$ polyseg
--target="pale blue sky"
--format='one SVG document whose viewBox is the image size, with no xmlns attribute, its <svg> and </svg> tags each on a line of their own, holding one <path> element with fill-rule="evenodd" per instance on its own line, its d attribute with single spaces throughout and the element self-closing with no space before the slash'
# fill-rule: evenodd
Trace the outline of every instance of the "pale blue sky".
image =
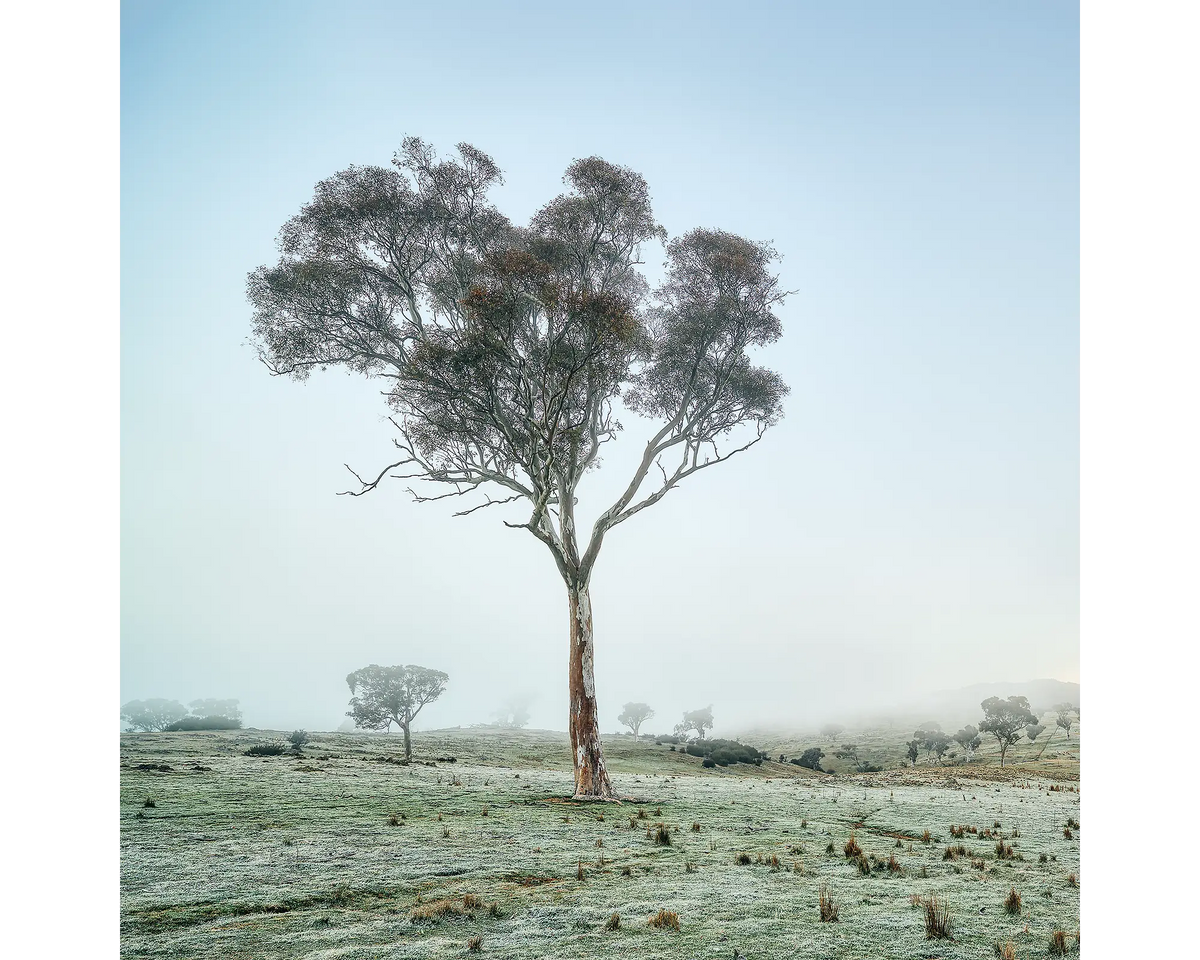
<svg viewBox="0 0 1200 960">
<path fill-rule="evenodd" d="M 124 3 L 122 45 L 122 698 L 239 696 L 251 724 L 332 728 L 342 719 L 346 672 L 368 662 L 419 662 L 451 673 L 451 691 L 429 711 L 429 725 L 483 721 L 504 696 L 488 688 L 503 672 L 506 689 L 536 691 L 535 724 L 564 727 L 567 603 L 545 548 L 488 514 L 453 520 L 441 505 L 412 506 L 399 484 L 358 500 L 332 496 L 347 485 L 343 462 L 366 469 L 387 463 L 390 444 L 376 387 L 334 372 L 302 385 L 270 378 L 247 345 L 246 272 L 275 257 L 274 234 L 323 177 L 352 163 L 386 163 L 407 133 L 447 150 L 463 139 L 492 154 L 506 174 L 496 202 L 519 221 L 555 194 L 571 159 L 594 154 L 635 168 L 649 180 L 658 218 L 672 235 L 703 225 L 775 242 L 785 286 L 798 291 L 784 309 L 785 338 L 764 357 L 793 386 L 785 421 L 745 458 L 696 477 L 610 537 L 596 571 L 597 686 L 606 733 L 625 699 L 651 701 L 667 730 L 683 709 L 713 702 L 718 725 L 860 710 L 904 692 L 992 680 L 1078 677 L 1078 15 L 1073 3 L 608 4 L 584 14 L 557 4 L 432 4 Z M 630 420 L 619 452 L 580 492 L 585 513 L 605 507 L 647 425 Z"/>
</svg>

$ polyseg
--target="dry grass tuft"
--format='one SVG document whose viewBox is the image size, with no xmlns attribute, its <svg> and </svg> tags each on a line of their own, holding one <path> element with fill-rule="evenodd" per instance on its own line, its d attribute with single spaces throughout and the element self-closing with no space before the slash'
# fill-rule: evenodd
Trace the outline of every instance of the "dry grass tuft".
<svg viewBox="0 0 1200 960">
<path fill-rule="evenodd" d="M 902 866 L 893 854 L 887 861 L 887 868 L 890 873 L 897 874 L 903 874 L 903 870 Z"/>
<path fill-rule="evenodd" d="M 576 879 L 581 881 L 585 879 L 585 872 L 582 863 L 582 861 L 578 861 L 576 875 Z"/>
<path fill-rule="evenodd" d="M 952 921 L 948 906 L 934 895 L 924 902 L 924 915 L 926 934 L 926 939 L 941 939 L 952 940 Z"/>
<path fill-rule="evenodd" d="M 1049 944 L 1049 951 L 1052 955 L 1061 956 L 1066 955 L 1068 951 L 1067 936 L 1065 932 L 1061 930 L 1057 930 L 1052 933 Z"/>
<path fill-rule="evenodd" d="M 735 856 L 734 863 L 736 865 L 742 866 L 751 864 L 752 860 L 749 854 L 745 852 L 740 852 Z"/>
<path fill-rule="evenodd" d="M 467 950 L 470 952 L 475 952 L 477 953 L 482 951 L 482 938 L 479 936 L 475 936 L 468 939 L 467 944 Z"/>
<path fill-rule="evenodd" d="M 998 840 L 995 847 L 995 851 L 997 859 L 1004 860 L 1012 859 L 1014 855 L 1013 847 L 1002 840 Z"/>
<path fill-rule="evenodd" d="M 1018 915 L 1021 911 L 1022 902 L 1019 894 L 1014 887 L 1010 887 L 1010 890 L 1004 901 L 1004 906 L 1005 912 L 1011 915 Z"/>
<path fill-rule="evenodd" d="M 931 843 L 931 834 L 929 830 L 925 829 L 921 836 L 921 842 L 925 844 Z"/>
<path fill-rule="evenodd" d="M 852 832 L 848 841 L 844 846 L 843 851 L 846 858 L 851 859 L 862 857 L 862 850 L 856 840 L 854 833 Z"/>
<path fill-rule="evenodd" d="M 629 878 L 632 874 L 632 870 L 630 865 L 624 865 L 621 870 L 621 875 Z"/>
<path fill-rule="evenodd" d="M 464 908 L 469 911 L 474 910 L 483 909 L 485 905 L 484 901 L 479 897 L 473 894 L 468 893 L 463 896 L 462 900 Z"/>
<path fill-rule="evenodd" d="M 1078 876 L 1074 873 L 1069 873 L 1066 879 L 1069 886 L 1077 888 L 1079 884 L 1078 883 Z"/>
<path fill-rule="evenodd" d="M 1012 941 L 1007 941 L 1002 944 L 997 942 L 994 947 L 996 957 L 1000 960 L 1017 960 L 1017 955 L 1015 946 Z"/>
<path fill-rule="evenodd" d="M 489 805 L 484 804 L 481 811 L 481 816 L 485 817 L 489 816 Z"/>
<path fill-rule="evenodd" d="M 656 846 L 671 846 L 672 840 L 669 831 L 663 822 L 657 824 L 653 836 L 653 840 Z"/>
<path fill-rule="evenodd" d="M 677 913 L 663 909 L 660 909 L 657 914 L 650 917 L 647 924 L 658 929 L 671 929 L 677 932 L 680 931 L 680 922 Z"/>
<path fill-rule="evenodd" d="M 912 908 L 921 908 L 924 904 L 924 899 L 920 894 L 914 893 L 910 895 L 909 901 Z"/>
<path fill-rule="evenodd" d="M 830 895 L 826 886 L 822 884 L 819 891 L 819 914 L 821 922 L 834 922 L 839 920 L 839 908 Z"/>
<path fill-rule="evenodd" d="M 604 928 L 611 931 L 619 930 L 621 927 L 621 921 L 619 913 L 613 912 L 606 922 Z"/>
<path fill-rule="evenodd" d="M 701 825 L 697 822 L 693 822 L 692 826 L 691 828 L 692 832 L 701 832 Z"/>
</svg>

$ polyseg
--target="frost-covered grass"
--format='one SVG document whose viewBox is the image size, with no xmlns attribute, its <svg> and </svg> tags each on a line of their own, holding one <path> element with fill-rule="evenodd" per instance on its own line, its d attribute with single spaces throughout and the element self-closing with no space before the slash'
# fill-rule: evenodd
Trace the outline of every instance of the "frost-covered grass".
<svg viewBox="0 0 1200 960">
<path fill-rule="evenodd" d="M 457 763 L 397 765 L 398 738 L 318 733 L 303 757 L 244 757 L 246 747 L 275 738 L 265 731 L 123 735 L 121 776 L 122 938 L 124 956 L 374 958 L 466 956 L 468 939 L 480 936 L 483 955 L 517 958 L 666 957 L 802 957 L 991 958 L 995 943 L 1012 940 L 1020 957 L 1044 956 L 1054 930 L 1078 931 L 1079 892 L 1066 878 L 1079 874 L 1079 829 L 1069 841 L 1062 832 L 1068 818 L 1080 821 L 1079 794 L 1047 786 L 1077 787 L 1077 780 L 1015 779 L 987 767 L 932 768 L 832 779 L 786 764 L 704 770 L 698 760 L 650 743 L 605 738 L 616 789 L 634 799 L 618 804 L 580 804 L 565 799 L 572 787 L 565 735 L 474 731 L 423 733 L 414 741 L 419 761 L 454 755 Z M 949 904 L 955 940 L 925 940 L 924 909 L 914 895 Z M 866 875 L 842 853 L 852 831 L 869 864 L 895 858 L 902 872 L 873 869 Z M 951 840 L 951 825 L 991 831 L 1014 849 L 1013 859 L 997 858 L 996 839 L 970 834 Z M 817 902 L 823 884 L 839 908 L 837 922 L 820 922 Z M 681 930 L 647 923 L 662 910 L 677 915 Z M 1019 915 L 1004 912 L 1010 888 L 1022 897 Z M 945 847 L 962 843 L 969 856 L 944 860 Z M 169 771 L 139 769 L 138 764 L 169 765 Z M 672 842 L 655 841 L 662 822 Z"/>
</svg>

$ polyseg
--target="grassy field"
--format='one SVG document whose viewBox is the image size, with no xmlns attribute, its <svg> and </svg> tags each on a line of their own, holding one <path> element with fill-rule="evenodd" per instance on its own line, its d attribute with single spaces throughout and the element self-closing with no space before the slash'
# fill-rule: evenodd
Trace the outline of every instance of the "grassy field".
<svg viewBox="0 0 1200 960">
<path fill-rule="evenodd" d="M 302 757 L 245 757 L 245 748 L 277 739 L 271 732 L 121 734 L 121 950 L 125 957 L 322 958 L 470 957 L 469 940 L 486 956 L 517 958 L 668 957 L 993 958 L 996 944 L 1011 941 L 1018 957 L 1046 957 L 1053 931 L 1066 931 L 1069 952 L 1078 953 L 1079 828 L 1063 828 L 1079 820 L 1078 737 L 1041 761 L 998 770 L 985 752 L 979 763 L 830 778 L 784 763 L 704 769 L 699 760 L 643 740 L 605 738 L 615 787 L 630 800 L 617 804 L 574 804 L 566 734 L 469 730 L 417 734 L 415 763 L 401 766 L 398 736 L 318 733 Z M 922 901 L 933 896 L 950 907 L 953 940 L 927 939 Z M 837 922 L 821 922 L 817 903 L 823 884 L 840 909 Z M 744 740 L 794 756 L 806 744 Z M 862 867 L 842 852 L 852 834 L 863 850 Z M 651 926 L 660 910 L 675 914 L 680 928 Z M 1012 888 L 1022 897 L 1019 912 L 1008 914 L 1003 903 Z M 945 860 L 947 848 L 962 844 L 967 855 Z M 864 744 L 869 737 L 852 732 L 839 739 Z M 997 842 L 1011 846 L 1012 857 L 998 855 Z"/>
</svg>

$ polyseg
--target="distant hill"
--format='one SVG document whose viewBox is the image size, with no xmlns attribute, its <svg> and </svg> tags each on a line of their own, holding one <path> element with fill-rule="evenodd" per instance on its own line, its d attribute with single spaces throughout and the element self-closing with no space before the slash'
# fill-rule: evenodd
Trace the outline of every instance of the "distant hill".
<svg viewBox="0 0 1200 960">
<path fill-rule="evenodd" d="M 1080 702 L 1080 687 L 1078 683 L 1047 679 L 980 683 L 954 689 L 924 693 L 902 694 L 890 704 L 885 701 L 868 711 L 828 711 L 822 721 L 844 724 L 852 730 L 881 727 L 898 730 L 912 729 L 931 720 L 940 724 L 943 730 L 950 732 L 968 723 L 977 724 L 982 717 L 981 702 L 990 697 L 1026 696 L 1032 709 L 1040 716 L 1059 703 L 1068 702 L 1078 706 Z M 729 734 L 761 748 L 814 735 L 820 724 L 813 722 L 779 720 L 750 724 L 731 730 Z"/>
<path fill-rule="evenodd" d="M 1047 679 L 1023 681 L 980 683 L 956 689 L 933 692 L 897 704 L 893 713 L 898 718 L 915 718 L 917 722 L 934 719 L 943 725 L 976 722 L 981 714 L 980 703 L 990 697 L 1026 696 L 1032 709 L 1040 715 L 1062 701 L 1078 706 L 1080 702 L 1080 687 L 1078 683 Z"/>
</svg>

